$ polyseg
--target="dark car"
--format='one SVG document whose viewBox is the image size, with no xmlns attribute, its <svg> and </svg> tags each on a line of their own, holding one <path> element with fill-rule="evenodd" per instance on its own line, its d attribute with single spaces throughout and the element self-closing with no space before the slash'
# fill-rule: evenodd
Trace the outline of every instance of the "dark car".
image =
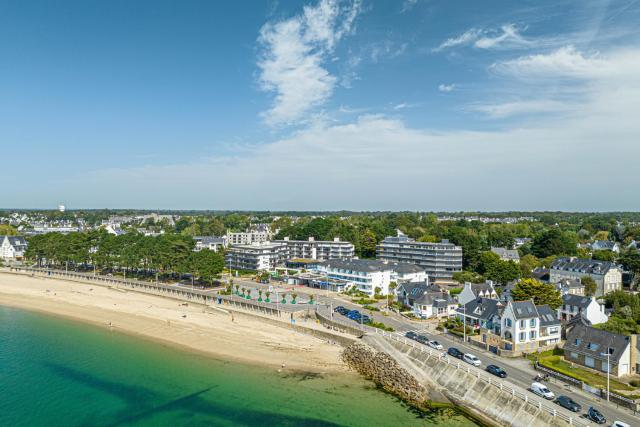
<svg viewBox="0 0 640 427">
<path fill-rule="evenodd" d="M 352 318 L 357 317 L 359 318 L 361 314 L 360 313 L 358 310 L 350 310 L 346 315 L 347 317 Z"/>
<path fill-rule="evenodd" d="M 589 407 L 589 409 L 586 415 L 588 419 L 598 424 L 602 424 L 606 423 L 606 418 L 596 409 L 592 407 Z"/>
<path fill-rule="evenodd" d="M 405 333 L 405 337 L 410 339 L 415 340 L 418 335 L 416 332 L 410 331 Z"/>
<path fill-rule="evenodd" d="M 580 412 L 581 410 L 581 405 L 580 405 L 568 396 L 561 395 L 556 399 L 556 403 L 561 406 L 573 412 Z"/>
<path fill-rule="evenodd" d="M 465 354 L 456 348 L 452 347 L 450 347 L 447 351 L 448 354 L 453 357 L 457 358 L 462 359 L 464 355 Z"/>
<path fill-rule="evenodd" d="M 363 323 L 368 324 L 366 323 L 371 323 L 372 320 L 371 319 L 368 315 L 365 314 L 361 316 L 360 321 Z"/>
<path fill-rule="evenodd" d="M 507 377 L 507 373 L 503 369 L 496 365 L 489 365 L 486 367 L 486 371 L 492 374 L 501 378 L 505 378 Z"/>
<path fill-rule="evenodd" d="M 338 306 L 334 308 L 334 312 L 338 312 L 340 313 L 345 310 L 346 310 L 345 307 L 341 306 Z"/>
<path fill-rule="evenodd" d="M 428 337 L 427 337 L 423 335 L 417 335 L 415 339 L 417 341 L 423 344 L 427 344 L 429 340 Z"/>
</svg>

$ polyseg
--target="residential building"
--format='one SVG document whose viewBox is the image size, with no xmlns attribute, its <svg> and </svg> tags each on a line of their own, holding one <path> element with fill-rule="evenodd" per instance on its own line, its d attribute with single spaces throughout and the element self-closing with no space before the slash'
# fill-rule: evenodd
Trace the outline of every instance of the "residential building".
<svg viewBox="0 0 640 427">
<path fill-rule="evenodd" d="M 637 373 L 637 366 L 635 362 L 637 346 L 637 335 L 626 336 L 613 333 L 590 326 L 586 320 L 578 316 L 574 321 L 567 325 L 566 340 L 564 347 L 564 360 L 603 372 L 608 372 L 612 375 L 618 377 Z"/>
<path fill-rule="evenodd" d="M 499 301 L 494 299 L 478 298 L 456 310 L 458 317 L 464 321 L 465 317 L 467 325 L 479 330 L 479 334 L 472 339 L 478 343 L 484 344 L 488 350 L 502 354 L 516 356 L 525 352 L 531 352 L 550 347 L 559 343 L 561 339 L 561 324 L 554 312 L 548 305 L 537 306 L 531 301 Z"/>
<path fill-rule="evenodd" d="M 491 247 L 491 252 L 492 252 L 499 256 L 502 261 L 512 261 L 516 263 L 520 263 L 520 259 L 518 251 L 513 249 L 509 249 L 502 247 Z"/>
<path fill-rule="evenodd" d="M 285 245 L 288 251 L 287 255 L 288 259 L 298 258 L 303 259 L 310 259 L 323 261 L 337 259 L 352 259 L 355 255 L 355 247 L 351 242 L 342 241 L 337 237 L 332 241 L 316 241 L 312 236 L 307 240 L 290 240 L 288 236 L 282 240 L 276 240 L 272 242 Z"/>
<path fill-rule="evenodd" d="M 417 265 L 399 262 L 389 262 L 383 261 L 391 265 L 392 269 L 391 281 L 397 283 L 397 284 L 405 282 L 428 282 L 428 276 L 424 268 Z"/>
<path fill-rule="evenodd" d="M 532 239 L 530 238 L 515 238 L 514 240 L 514 244 L 513 249 L 516 249 L 530 242 L 531 242 Z"/>
<path fill-rule="evenodd" d="M 271 237 L 270 233 L 266 231 L 248 231 L 244 232 L 227 232 L 227 241 L 229 245 L 250 245 L 255 244 L 264 243 L 269 241 Z"/>
<path fill-rule="evenodd" d="M 475 284 L 468 282 L 466 282 L 462 291 L 458 296 L 458 302 L 463 306 L 469 302 L 475 300 L 479 298 L 486 299 L 491 299 L 498 300 L 498 295 L 495 289 L 492 281 L 486 281 L 485 283 L 481 283 Z"/>
<path fill-rule="evenodd" d="M 398 286 L 395 291 L 397 300 L 404 305 L 411 307 L 415 316 L 425 319 L 436 317 L 441 318 L 455 315 L 455 310 L 458 305 L 454 298 L 451 296 L 447 290 L 442 289 L 436 285 L 429 285 L 427 280 L 423 282 L 407 282 Z"/>
<path fill-rule="evenodd" d="M 397 278 L 400 272 L 413 268 L 399 263 L 392 263 L 375 260 L 350 259 L 352 260 L 331 260 L 320 262 L 316 267 L 316 271 L 325 275 L 328 280 L 338 280 L 349 283 L 358 290 L 372 296 L 376 294 L 376 288 L 379 288 L 379 294 L 384 295 L 388 295 L 390 291 L 389 286 L 395 276 Z"/>
<path fill-rule="evenodd" d="M 619 243 L 607 240 L 596 240 L 590 244 L 590 248 L 595 251 L 596 250 L 607 250 L 619 253 L 620 249 Z"/>
<path fill-rule="evenodd" d="M 280 244 L 264 242 L 251 245 L 234 245 L 229 247 L 225 254 L 225 259 L 226 265 L 229 269 L 258 271 L 267 270 L 271 270 L 285 261 L 286 247 Z"/>
<path fill-rule="evenodd" d="M 563 295 L 570 295 L 585 296 L 585 287 L 582 283 L 580 279 L 572 279 L 566 278 L 568 279 L 563 279 L 556 283 L 556 287 L 559 292 Z"/>
<path fill-rule="evenodd" d="M 563 303 L 557 310 L 557 315 L 560 320 L 564 322 L 569 322 L 578 316 L 582 316 L 586 320 L 592 325 L 604 323 L 608 321 L 608 317 L 605 311 L 605 307 L 597 301 L 595 297 L 580 296 L 580 295 L 566 294 L 562 296 Z"/>
<path fill-rule="evenodd" d="M 121 229 L 119 225 L 109 224 L 105 226 L 104 227 L 104 228 L 109 234 L 117 236 L 125 234 L 125 231 Z"/>
<path fill-rule="evenodd" d="M 24 237 L 20 236 L 0 236 L 0 259 L 7 261 L 22 261 L 28 244 Z"/>
<path fill-rule="evenodd" d="M 222 250 L 227 247 L 227 237 L 225 236 L 220 237 L 212 236 L 195 236 L 194 238 L 195 244 L 194 251 L 198 252 L 204 249 L 211 250 L 215 252 Z"/>
<path fill-rule="evenodd" d="M 377 246 L 376 255 L 379 260 L 391 262 L 403 262 L 418 265 L 425 270 L 431 281 L 436 282 L 451 282 L 453 273 L 458 272 L 462 270 L 462 248 L 444 240 L 440 243 L 418 242 L 398 232 L 398 237 L 387 237 Z"/>
<path fill-rule="evenodd" d="M 612 262 L 578 258 L 572 257 L 564 257 L 556 259 L 552 264 L 550 271 L 550 283 L 556 283 L 564 279 L 580 279 L 585 276 L 593 278 L 597 285 L 596 296 L 601 296 L 616 290 L 622 289 L 622 269 Z"/>
</svg>

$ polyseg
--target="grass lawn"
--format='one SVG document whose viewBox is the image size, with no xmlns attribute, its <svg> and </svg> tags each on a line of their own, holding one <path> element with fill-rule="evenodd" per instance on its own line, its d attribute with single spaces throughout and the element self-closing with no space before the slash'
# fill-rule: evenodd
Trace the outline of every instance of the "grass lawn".
<svg viewBox="0 0 640 427">
<path fill-rule="evenodd" d="M 592 386 L 606 389 L 607 385 L 607 381 L 606 374 L 602 375 L 574 364 L 566 361 L 559 355 L 554 355 L 551 350 L 538 355 L 538 360 L 541 365 L 555 370 L 561 373 L 584 382 Z M 627 384 L 617 381 L 613 376 L 610 381 L 611 391 L 621 390 L 630 391 L 636 389 Z M 536 355 L 532 354 L 527 357 L 531 360 L 535 362 Z"/>
</svg>

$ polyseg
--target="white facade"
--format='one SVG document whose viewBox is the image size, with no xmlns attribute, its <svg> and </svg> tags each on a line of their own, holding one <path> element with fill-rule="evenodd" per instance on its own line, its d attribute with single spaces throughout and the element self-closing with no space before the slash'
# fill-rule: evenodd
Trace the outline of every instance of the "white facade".
<svg viewBox="0 0 640 427">
<path fill-rule="evenodd" d="M 247 245 L 236 245 L 229 248 L 226 253 L 225 258 L 226 264 L 229 269 L 258 271 L 271 270 L 283 261 L 284 257 L 284 246 L 278 244 L 266 243 L 261 244 Z"/>
<path fill-rule="evenodd" d="M 227 238 L 228 244 L 233 245 L 248 245 L 260 243 L 264 243 L 269 241 L 271 236 L 268 232 L 264 231 L 250 231 L 248 232 L 231 232 L 227 233 Z"/>
<path fill-rule="evenodd" d="M 587 297 L 563 296 L 563 303 L 557 310 L 559 319 L 563 321 L 570 321 L 577 316 L 581 315 L 585 319 L 590 322 L 591 325 L 595 325 L 607 322 L 608 321 L 608 317 L 605 312 L 605 306 L 598 303 L 595 297 Z"/>
<path fill-rule="evenodd" d="M 282 244 L 286 246 L 288 251 L 288 259 L 300 258 L 305 259 L 313 259 L 323 261 L 337 259 L 352 259 L 355 255 L 355 248 L 353 244 L 336 238 L 332 241 L 316 241 L 312 236 L 307 240 L 290 240 L 289 237 L 285 237 L 284 240 L 275 240 L 274 243 Z"/>
<path fill-rule="evenodd" d="M 488 281 L 487 283 L 481 284 L 473 284 L 469 282 L 466 282 L 462 291 L 458 296 L 458 301 L 461 305 L 465 305 L 469 302 L 477 298 L 498 299 L 498 295 L 495 290 L 492 282 Z"/>
<path fill-rule="evenodd" d="M 569 258 L 562 259 L 558 259 L 551 265 L 549 282 L 556 283 L 564 279 L 572 279 L 579 280 L 583 277 L 588 276 L 592 278 L 597 284 L 596 296 L 602 296 L 614 291 L 622 289 L 622 269 L 613 263 L 583 259 Z"/>
<path fill-rule="evenodd" d="M 376 288 L 380 288 L 380 295 L 389 295 L 389 287 L 393 270 L 391 266 L 378 261 L 362 260 L 352 260 L 348 261 L 340 260 L 321 262 L 316 268 L 317 271 L 327 276 L 328 279 L 347 281 L 354 287 L 370 296 L 374 296 Z"/>
<path fill-rule="evenodd" d="M 13 236 L 0 236 L 0 258 L 6 261 L 19 261 L 23 259 L 27 246 L 27 242 L 23 237 Z"/>
</svg>

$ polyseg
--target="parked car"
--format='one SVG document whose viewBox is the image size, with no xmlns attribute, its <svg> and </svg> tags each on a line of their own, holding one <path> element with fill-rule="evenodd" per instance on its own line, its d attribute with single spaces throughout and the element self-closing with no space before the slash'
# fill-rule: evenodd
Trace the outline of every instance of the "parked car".
<svg viewBox="0 0 640 427">
<path fill-rule="evenodd" d="M 464 353 L 457 349 L 458 348 L 450 347 L 447 351 L 448 354 L 453 357 L 457 358 L 462 359 Z"/>
<path fill-rule="evenodd" d="M 410 331 L 405 333 L 405 337 L 409 338 L 410 339 L 415 340 L 418 335 L 417 333 L 413 331 Z"/>
<path fill-rule="evenodd" d="M 592 407 L 589 407 L 589 408 L 586 415 L 588 419 L 598 424 L 602 424 L 606 423 L 606 418 L 596 409 Z"/>
<path fill-rule="evenodd" d="M 366 324 L 367 323 L 371 323 L 372 320 L 369 315 L 363 314 L 360 319 L 361 322 Z"/>
<path fill-rule="evenodd" d="M 334 308 L 334 312 L 337 312 L 341 313 L 345 310 L 346 310 L 344 306 L 338 306 Z"/>
<path fill-rule="evenodd" d="M 567 396 L 562 395 L 557 398 L 555 402 L 559 405 L 573 412 L 580 412 L 582 408 L 581 409 L 581 405 L 574 401 L 574 400 Z"/>
<path fill-rule="evenodd" d="M 423 344 L 427 344 L 429 340 L 428 337 L 427 337 L 423 335 L 417 335 L 417 338 L 416 336 L 415 340 Z"/>
<path fill-rule="evenodd" d="M 507 373 L 503 369 L 496 365 L 489 365 L 486 367 L 486 371 L 492 374 L 501 378 L 505 378 L 507 377 Z"/>
<path fill-rule="evenodd" d="M 431 340 L 427 342 L 427 345 L 433 348 L 438 350 L 442 350 L 443 348 L 442 344 L 435 340 Z"/>
<path fill-rule="evenodd" d="M 549 390 L 544 384 L 536 382 L 535 382 L 531 384 L 531 386 L 530 390 L 535 394 L 540 396 L 546 399 L 551 400 L 555 398 L 555 397 L 554 393 Z"/>
<path fill-rule="evenodd" d="M 630 425 L 624 422 L 620 421 L 614 421 L 611 427 L 631 427 Z"/>
<path fill-rule="evenodd" d="M 462 360 L 476 367 L 481 365 L 481 361 L 474 355 L 469 353 L 465 353 L 463 356 Z"/>
</svg>

